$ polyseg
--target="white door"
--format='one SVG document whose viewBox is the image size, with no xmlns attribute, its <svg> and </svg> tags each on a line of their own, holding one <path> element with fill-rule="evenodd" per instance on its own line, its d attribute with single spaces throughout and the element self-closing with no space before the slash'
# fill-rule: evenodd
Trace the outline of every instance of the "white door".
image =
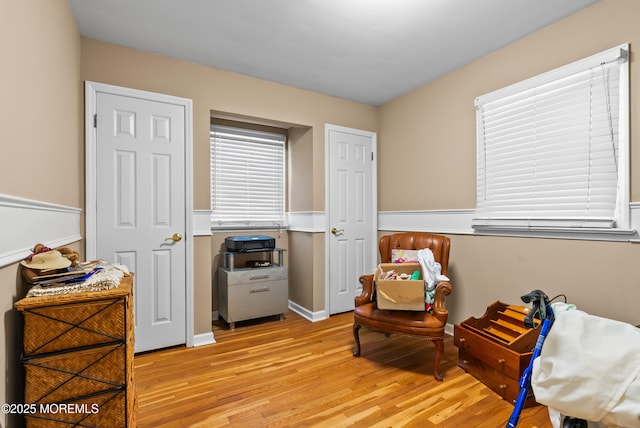
<svg viewBox="0 0 640 428">
<path fill-rule="evenodd" d="M 328 291 L 327 295 L 329 315 L 354 310 L 354 297 L 362 292 L 358 279 L 363 274 L 372 273 L 377 256 L 375 247 L 377 223 L 377 211 L 375 163 L 373 159 L 376 137 L 375 133 L 328 125 L 326 125 L 326 140 L 328 155 L 327 217 L 328 221 L 326 235 L 328 251 Z"/>
<path fill-rule="evenodd" d="M 98 92 L 96 96 L 96 225 L 96 257 L 126 265 L 134 274 L 135 334 L 135 351 L 139 352 L 186 343 L 186 259 L 185 160 L 185 106 L 130 96 Z"/>
</svg>

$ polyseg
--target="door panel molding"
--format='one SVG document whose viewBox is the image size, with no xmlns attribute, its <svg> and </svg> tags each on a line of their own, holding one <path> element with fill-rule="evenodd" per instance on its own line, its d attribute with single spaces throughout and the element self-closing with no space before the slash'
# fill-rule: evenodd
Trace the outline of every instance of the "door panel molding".
<svg viewBox="0 0 640 428">
<path fill-rule="evenodd" d="M 185 320 L 186 346 L 190 347 L 194 346 L 194 312 L 193 247 L 193 220 L 194 214 L 193 207 L 193 137 L 192 100 L 184 98 L 95 82 L 85 81 L 85 209 L 86 213 L 85 222 L 86 258 L 90 260 L 95 258 L 97 253 L 97 246 L 96 239 L 97 235 L 96 222 L 97 215 L 96 198 L 97 180 L 96 176 L 97 166 L 97 129 L 94 125 L 97 111 L 97 94 L 102 93 L 137 98 L 146 100 L 178 105 L 184 108 L 185 116 L 184 120 L 185 132 L 184 157 L 185 187 L 184 191 L 185 201 L 185 211 L 184 215 L 186 236 L 191 239 L 185 239 L 186 276 L 185 281 L 186 290 L 185 295 Z M 156 129 L 161 131 L 161 126 Z"/>
</svg>

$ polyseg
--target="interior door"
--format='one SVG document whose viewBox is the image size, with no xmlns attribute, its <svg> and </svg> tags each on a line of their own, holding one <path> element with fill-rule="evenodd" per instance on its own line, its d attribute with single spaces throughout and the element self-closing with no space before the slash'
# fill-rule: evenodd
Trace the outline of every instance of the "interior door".
<svg viewBox="0 0 640 428">
<path fill-rule="evenodd" d="M 358 279 L 360 275 L 373 272 L 376 255 L 374 242 L 376 238 L 377 220 L 375 165 L 373 158 L 376 137 L 374 133 L 329 125 L 326 125 L 326 141 L 328 149 L 328 215 L 328 229 L 326 233 L 329 251 L 328 260 L 328 301 L 329 315 L 354 309 L 354 297 L 362 292 Z"/>
<path fill-rule="evenodd" d="M 185 297 L 186 289 L 185 216 L 185 106 L 130 96 L 98 92 L 96 99 L 96 254 L 98 258 L 124 264 L 134 273 L 135 333 L 135 351 L 139 352 L 186 343 L 186 320 Z"/>
</svg>

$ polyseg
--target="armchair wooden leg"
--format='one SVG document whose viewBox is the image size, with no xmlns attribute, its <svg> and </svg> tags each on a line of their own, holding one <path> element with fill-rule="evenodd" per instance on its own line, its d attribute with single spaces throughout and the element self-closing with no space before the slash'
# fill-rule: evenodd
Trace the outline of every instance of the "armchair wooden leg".
<svg viewBox="0 0 640 428">
<path fill-rule="evenodd" d="M 439 381 L 443 381 L 443 376 L 439 372 L 439 367 L 444 351 L 444 340 L 442 339 L 432 340 L 436 349 L 436 353 L 434 367 L 434 375 L 435 379 Z"/>
<path fill-rule="evenodd" d="M 356 323 L 354 323 L 353 328 L 353 333 L 356 344 L 356 351 L 352 352 L 354 357 L 359 357 L 361 353 L 361 348 L 359 336 L 359 331 L 361 327 L 361 325 Z"/>
</svg>

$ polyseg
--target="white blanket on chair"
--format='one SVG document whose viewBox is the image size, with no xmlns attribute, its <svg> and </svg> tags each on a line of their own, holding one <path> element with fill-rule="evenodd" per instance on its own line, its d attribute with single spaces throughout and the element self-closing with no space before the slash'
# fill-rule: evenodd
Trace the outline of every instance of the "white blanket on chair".
<svg viewBox="0 0 640 428">
<path fill-rule="evenodd" d="M 610 427 L 640 427 L 640 329 L 629 324 L 590 315 L 578 310 L 566 310 L 566 305 L 553 304 L 555 320 L 543 345 L 540 357 L 534 361 L 531 383 L 537 401 L 562 414 L 600 423 Z"/>
<path fill-rule="evenodd" d="M 449 281 L 449 278 L 441 273 L 441 269 L 442 267 L 440 263 L 435 261 L 433 253 L 429 247 L 418 251 L 417 256 L 422 268 L 424 278 L 425 290 L 425 302 L 431 304 L 434 302 L 435 288 L 440 281 Z"/>
<path fill-rule="evenodd" d="M 439 281 L 449 281 L 449 278 L 441 273 L 442 268 L 440 263 L 435 261 L 433 253 L 429 248 L 418 250 L 418 259 L 422 268 L 426 290 L 433 290 Z"/>
</svg>

